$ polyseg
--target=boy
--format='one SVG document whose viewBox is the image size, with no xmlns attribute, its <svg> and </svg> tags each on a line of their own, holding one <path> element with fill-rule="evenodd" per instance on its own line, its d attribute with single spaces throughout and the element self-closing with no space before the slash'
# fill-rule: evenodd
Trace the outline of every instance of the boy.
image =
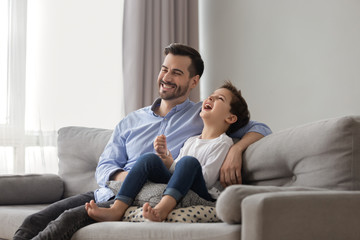
<svg viewBox="0 0 360 240">
<path fill-rule="evenodd" d="M 200 115 L 204 123 L 204 127 L 200 136 L 195 136 L 188 139 L 181 150 L 178 158 L 174 161 L 166 145 L 166 139 L 164 135 L 158 136 L 154 142 L 154 148 L 157 154 L 151 153 L 141 156 L 136 162 L 124 181 L 113 205 L 109 208 L 99 208 L 94 201 L 86 203 L 85 207 L 90 217 L 97 221 L 110 221 L 121 220 L 126 210 L 132 203 L 138 193 L 146 182 L 148 180 L 158 183 L 168 183 L 167 187 L 160 202 L 153 208 L 146 202 L 143 207 L 143 214 L 145 218 L 154 221 L 163 221 L 187 192 L 191 189 L 204 199 L 214 201 L 218 197 L 218 193 L 212 192 L 212 188 L 219 177 L 219 171 L 229 149 L 233 143 L 232 139 L 225 134 L 230 133 L 235 131 L 248 123 L 249 119 L 249 113 L 246 102 L 239 91 L 229 82 L 227 82 L 204 101 Z"/>
</svg>

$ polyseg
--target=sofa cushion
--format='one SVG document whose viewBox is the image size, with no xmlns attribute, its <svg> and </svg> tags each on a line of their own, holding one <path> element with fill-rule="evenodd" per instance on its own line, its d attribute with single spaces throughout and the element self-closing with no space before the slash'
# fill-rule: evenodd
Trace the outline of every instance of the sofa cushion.
<svg viewBox="0 0 360 240">
<path fill-rule="evenodd" d="M 59 176 L 54 174 L 28 174 L 26 175 L 4 175 L 0 176 L 0 187 L 1 191 L 0 196 L 0 205 L 4 205 L 11 204 L 15 205 L 18 204 L 36 204 L 51 203 L 59 200 L 62 198 L 64 189 L 63 182 Z"/>
<path fill-rule="evenodd" d="M 31 214 L 32 214 L 41 210 L 48 206 L 47 204 L 43 204 L 41 205 L 1 205 L 0 208 L 0 239 L 12 239 L 16 231 L 23 222 L 25 218 Z"/>
<path fill-rule="evenodd" d="M 59 130 L 58 142 L 59 174 L 63 179 L 65 186 L 64 196 L 67 197 L 87 192 L 88 191 L 93 191 L 98 188 L 98 184 L 96 182 L 94 174 L 99 158 L 112 134 L 112 130 L 81 127 L 66 127 Z"/>
<path fill-rule="evenodd" d="M 242 203 L 245 198 L 252 195 L 261 193 L 286 192 L 291 192 L 298 191 L 302 192 L 307 191 L 328 191 L 321 188 L 299 187 L 289 187 L 267 186 L 260 186 L 238 185 L 233 185 L 226 188 L 219 197 L 216 203 L 216 209 L 218 217 L 223 221 L 232 224 L 241 223 L 242 213 Z"/>
<path fill-rule="evenodd" d="M 199 205 L 194 206 L 181 208 L 178 208 L 171 211 L 168 216 L 163 222 L 172 222 L 172 223 L 176 222 L 189 223 L 208 223 L 221 222 L 221 220 L 217 217 L 215 207 Z M 121 221 L 128 222 L 144 222 L 146 221 L 143 215 L 143 207 L 130 206 L 127 210 L 124 215 Z"/>
<path fill-rule="evenodd" d="M 246 151 L 243 156 L 243 180 L 244 184 L 259 185 L 290 186 L 302 186 L 324 188 L 338 190 L 360 190 L 360 116 L 348 116 L 324 120 L 280 131 L 272 134 L 251 145 Z"/>
<path fill-rule="evenodd" d="M 102 222 L 89 225 L 79 230 L 73 235 L 72 240 L 78 240 L 82 239 L 93 240 L 103 239 L 124 240 L 141 240 L 148 239 L 165 240 L 186 239 L 209 240 L 239 240 L 241 233 L 241 225 L 232 225 L 224 223 L 199 223 L 195 224 L 181 223 L 169 223 L 147 222 L 143 223 L 121 222 Z"/>
</svg>

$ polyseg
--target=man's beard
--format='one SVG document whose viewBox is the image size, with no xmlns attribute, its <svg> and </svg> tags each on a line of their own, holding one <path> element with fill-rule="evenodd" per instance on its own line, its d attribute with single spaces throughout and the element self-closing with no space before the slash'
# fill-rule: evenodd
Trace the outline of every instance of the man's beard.
<svg viewBox="0 0 360 240">
<path fill-rule="evenodd" d="M 159 90 L 159 94 L 161 98 L 162 99 L 167 100 L 171 100 L 179 98 L 186 95 L 187 92 L 189 88 L 189 81 L 187 85 L 182 87 L 175 84 L 170 83 L 166 83 L 162 80 L 160 80 L 160 83 L 159 88 L 161 88 L 161 85 L 164 84 L 171 85 L 175 87 L 175 91 L 171 92 L 171 93 L 166 91 L 162 92 L 163 91 Z"/>
</svg>

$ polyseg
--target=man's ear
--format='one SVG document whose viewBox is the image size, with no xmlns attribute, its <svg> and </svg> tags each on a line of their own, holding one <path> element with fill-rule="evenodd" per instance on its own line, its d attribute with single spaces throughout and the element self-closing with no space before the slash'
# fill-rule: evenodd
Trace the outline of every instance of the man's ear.
<svg viewBox="0 0 360 240">
<path fill-rule="evenodd" d="M 232 124 L 236 122 L 237 120 L 237 116 L 233 114 L 230 114 L 225 120 L 228 124 Z"/>
<path fill-rule="evenodd" d="M 190 84 L 191 89 L 195 88 L 198 84 L 200 79 L 200 77 L 201 76 L 197 75 L 191 78 L 191 86 Z"/>
</svg>

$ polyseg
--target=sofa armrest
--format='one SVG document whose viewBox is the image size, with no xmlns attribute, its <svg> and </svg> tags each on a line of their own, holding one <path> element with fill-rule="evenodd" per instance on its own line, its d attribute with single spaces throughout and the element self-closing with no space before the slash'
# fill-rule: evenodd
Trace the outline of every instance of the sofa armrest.
<svg viewBox="0 0 360 240">
<path fill-rule="evenodd" d="M 337 239 L 358 240 L 360 235 L 360 230 L 359 226 L 360 222 L 360 192 L 340 191 L 333 191 L 319 192 L 288 192 L 266 193 L 256 194 L 245 198 L 242 204 L 242 235 L 241 239 L 248 240 L 306 240 L 315 239 L 320 240 Z"/>
<path fill-rule="evenodd" d="M 64 188 L 62 179 L 58 175 L 52 174 L 30 174 L 26 175 L 0 175 L 0 187 L 1 191 L 0 198 L 0 205 L 8 205 L 31 204 L 38 204 L 51 203 L 59 200 L 63 197 Z"/>
<path fill-rule="evenodd" d="M 221 194 L 218 199 L 216 203 L 216 211 L 219 218 L 223 221 L 230 224 L 237 224 L 242 222 L 242 201 L 247 197 L 255 194 L 264 193 L 284 192 L 303 191 L 326 191 L 328 190 L 318 188 L 304 187 L 294 187 L 272 186 L 262 186 L 240 185 L 233 185 L 226 188 Z"/>
</svg>

